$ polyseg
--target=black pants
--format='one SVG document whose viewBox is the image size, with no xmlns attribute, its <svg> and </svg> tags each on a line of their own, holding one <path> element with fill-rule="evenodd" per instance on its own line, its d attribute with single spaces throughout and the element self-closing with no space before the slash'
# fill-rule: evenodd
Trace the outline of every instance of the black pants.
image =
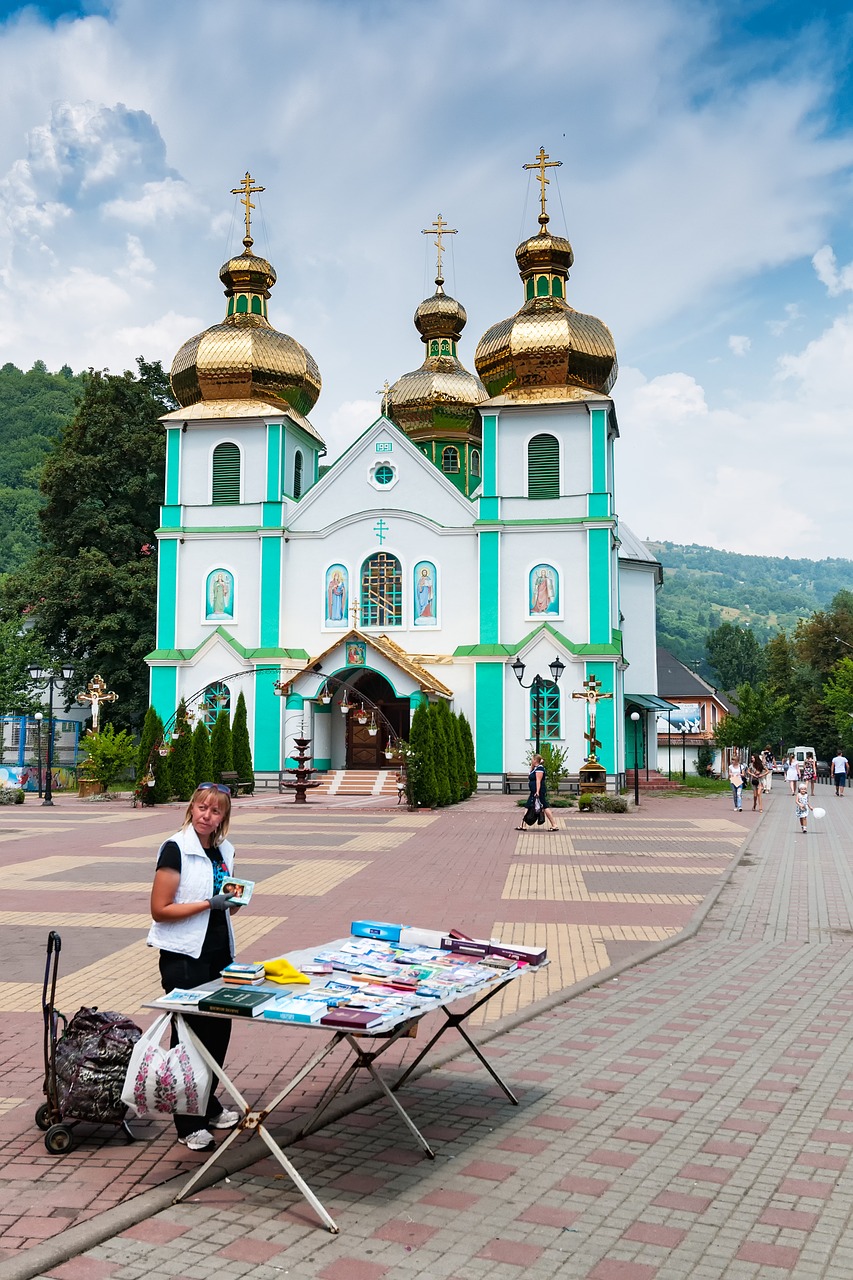
<svg viewBox="0 0 853 1280">
<path fill-rule="evenodd" d="M 167 993 L 177 988 L 192 988 L 219 978 L 221 970 L 233 959 L 228 951 L 209 956 L 203 955 L 197 959 L 177 953 L 160 951 L 159 966 L 163 989 Z M 223 1066 L 231 1034 L 231 1019 L 186 1016 L 185 1021 L 219 1066 Z M 214 1119 L 224 1110 L 212 1087 L 205 1116 L 182 1113 L 173 1115 L 178 1137 L 184 1137 L 205 1127 L 207 1121 Z M 173 1020 L 169 1046 L 174 1047 L 178 1042 L 177 1029 Z"/>
</svg>

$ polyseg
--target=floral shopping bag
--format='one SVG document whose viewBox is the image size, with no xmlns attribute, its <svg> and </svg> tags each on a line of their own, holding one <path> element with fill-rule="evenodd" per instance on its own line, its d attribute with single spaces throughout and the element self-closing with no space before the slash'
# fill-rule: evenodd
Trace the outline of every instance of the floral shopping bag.
<svg viewBox="0 0 853 1280">
<path fill-rule="evenodd" d="M 163 1013 L 140 1037 L 133 1049 L 121 1097 L 131 1113 L 138 1116 L 180 1113 L 205 1115 L 212 1083 L 212 1073 L 190 1040 L 185 1022 L 180 1015 L 175 1015 L 180 1042 L 173 1048 L 164 1048 L 159 1044 L 172 1019 L 172 1013 Z"/>
</svg>

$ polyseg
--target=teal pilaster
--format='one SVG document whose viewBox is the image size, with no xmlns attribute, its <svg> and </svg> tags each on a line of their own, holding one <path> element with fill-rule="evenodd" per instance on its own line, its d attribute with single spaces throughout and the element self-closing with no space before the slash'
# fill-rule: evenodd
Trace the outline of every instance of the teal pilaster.
<svg viewBox="0 0 853 1280">
<path fill-rule="evenodd" d="M 255 682 L 255 716 L 253 754 L 254 768 L 258 771 L 277 771 L 280 767 L 282 700 L 275 692 L 274 685 L 279 678 L 280 668 L 276 667 L 256 667 Z"/>
<path fill-rule="evenodd" d="M 611 531 L 609 527 L 588 529 L 589 628 L 589 641 L 593 644 L 610 644 L 612 639 L 611 615 Z"/>
<path fill-rule="evenodd" d="M 591 453 L 591 479 L 590 490 L 594 493 L 603 493 L 608 491 L 607 458 L 607 416 L 605 410 L 598 409 L 590 411 Z"/>
<path fill-rule="evenodd" d="M 505 672 L 503 663 L 476 663 L 476 705 L 475 722 L 476 768 L 479 773 L 502 773 L 504 769 L 503 743 L 504 739 L 504 686 Z"/>
<path fill-rule="evenodd" d="M 281 498 L 282 492 L 281 484 L 282 466 L 282 428 L 280 424 L 268 424 L 267 429 L 266 497 L 267 502 L 276 502 Z"/>
<path fill-rule="evenodd" d="M 177 570 L 178 560 L 178 541 L 174 538 L 164 538 L 159 541 L 157 592 L 157 649 L 175 649 L 176 639 Z"/>
<path fill-rule="evenodd" d="M 482 466 L 482 493 L 484 497 L 495 497 L 497 493 L 497 416 L 488 414 L 483 417 L 481 462 Z"/>
<path fill-rule="evenodd" d="M 281 564 L 282 542 L 280 536 L 266 536 L 261 539 L 260 641 L 261 647 L 275 647 L 279 645 L 280 618 L 281 612 Z"/>
<path fill-rule="evenodd" d="M 590 662 L 586 664 L 586 679 L 594 675 L 602 686 L 600 692 L 613 694 L 612 699 L 597 703 L 596 736 L 602 745 L 597 750 L 597 758 L 608 774 L 614 774 L 616 770 L 616 735 L 615 730 L 616 718 L 620 711 L 617 701 L 615 687 L 615 666 L 611 663 Z M 584 733 L 589 726 L 585 725 Z"/>
<path fill-rule="evenodd" d="M 177 506 L 180 502 L 180 475 L 181 443 L 182 431 L 180 427 L 167 428 L 165 490 L 165 505 L 170 506 Z"/>
<path fill-rule="evenodd" d="M 485 530 L 479 533 L 478 549 L 479 553 L 479 596 L 480 626 L 479 643 L 500 643 L 499 627 L 500 581 L 500 532 Z"/>
<path fill-rule="evenodd" d="M 156 666 L 151 669 L 150 688 L 150 702 L 164 723 L 172 717 L 177 707 L 177 668 L 173 666 L 165 667 Z"/>
</svg>

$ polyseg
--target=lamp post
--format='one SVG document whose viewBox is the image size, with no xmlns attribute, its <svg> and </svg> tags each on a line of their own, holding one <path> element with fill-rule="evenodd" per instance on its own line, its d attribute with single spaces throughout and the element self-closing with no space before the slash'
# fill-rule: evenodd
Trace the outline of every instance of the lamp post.
<svg viewBox="0 0 853 1280">
<path fill-rule="evenodd" d="M 59 672 L 44 669 L 39 664 L 33 664 L 28 669 L 30 677 L 35 683 L 46 682 L 48 693 L 48 728 L 46 773 L 43 806 L 52 806 L 53 722 L 53 700 L 54 688 L 59 681 L 67 682 L 73 675 L 73 668 L 68 665 L 62 666 Z"/>
<path fill-rule="evenodd" d="M 682 725 L 681 731 L 682 741 L 682 783 L 686 783 L 686 726 Z"/>
<path fill-rule="evenodd" d="M 523 685 L 523 677 L 526 667 L 519 657 L 510 665 L 521 687 L 534 690 L 535 740 L 535 754 L 540 754 L 541 722 L 541 693 L 547 682 L 537 672 L 529 685 Z M 557 684 L 565 669 L 565 665 L 557 656 L 549 665 L 553 683 Z"/>
<path fill-rule="evenodd" d="M 633 724 L 634 738 L 634 789 L 635 807 L 639 807 L 640 802 L 639 795 L 639 770 L 638 747 L 637 734 L 640 717 L 639 712 L 635 710 L 630 714 L 630 718 Z"/>
<path fill-rule="evenodd" d="M 42 765 L 41 742 L 41 726 L 43 718 L 43 713 L 38 712 L 33 716 L 36 722 L 37 732 L 37 758 L 38 794 L 40 800 L 42 797 Z"/>
</svg>

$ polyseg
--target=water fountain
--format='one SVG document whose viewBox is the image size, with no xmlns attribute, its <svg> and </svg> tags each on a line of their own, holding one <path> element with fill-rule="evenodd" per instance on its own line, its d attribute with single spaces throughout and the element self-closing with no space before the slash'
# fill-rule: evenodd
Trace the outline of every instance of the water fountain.
<svg viewBox="0 0 853 1280">
<path fill-rule="evenodd" d="M 281 772 L 286 773 L 292 773 L 296 776 L 291 779 L 281 779 L 279 785 L 280 790 L 289 789 L 294 790 L 294 803 L 307 803 L 306 793 L 310 789 L 320 786 L 320 779 L 312 779 L 308 776 L 315 770 L 305 762 L 310 758 L 308 750 L 311 738 L 299 737 L 294 739 L 294 756 L 297 762 L 296 767 L 287 767 Z"/>
</svg>

